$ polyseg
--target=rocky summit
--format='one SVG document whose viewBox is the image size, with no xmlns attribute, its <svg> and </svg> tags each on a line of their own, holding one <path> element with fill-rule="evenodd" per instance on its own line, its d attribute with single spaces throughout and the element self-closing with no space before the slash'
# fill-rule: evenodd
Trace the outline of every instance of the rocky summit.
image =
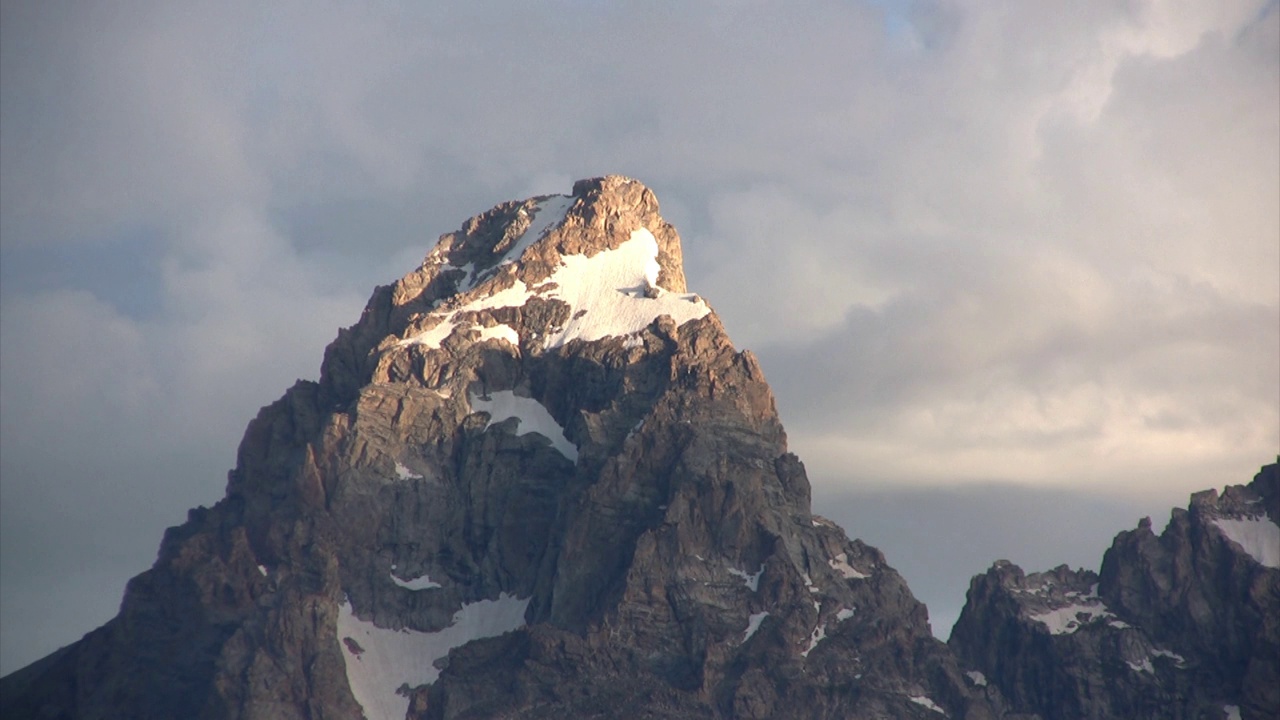
<svg viewBox="0 0 1280 720">
<path fill-rule="evenodd" d="M 418 269 L 374 293 L 360 319 L 327 348 L 319 382 L 299 382 L 249 424 L 223 500 L 167 532 L 154 567 L 130 581 L 119 615 L 78 642 L 2 681 L 4 718 L 227 718 L 290 720 L 431 718 L 1002 718 L 999 691 L 974 685 L 930 630 L 925 609 L 879 552 L 812 513 L 805 469 L 788 448 L 769 387 L 754 356 L 735 350 L 711 307 L 685 287 L 679 236 L 660 215 L 654 193 L 635 180 L 613 176 L 577 182 L 570 193 L 501 204 L 442 237 Z"/>
<path fill-rule="evenodd" d="M 76 643 L 0 681 L 0 718 L 18 719 L 455 720 L 487 718 L 845 719 L 1272 718 L 1276 709 L 1278 502 L 1274 469 L 1249 487 L 1201 495 L 1157 539 L 1147 525 L 1119 537 L 1098 574 L 1064 568 L 1031 576 L 1004 562 L 976 580 L 949 647 L 933 637 L 925 610 L 881 553 L 811 512 L 809 480 L 792 453 L 757 359 L 735 349 L 710 305 L 686 288 L 679 237 L 649 189 L 633 179 L 612 176 L 577 182 L 570 193 L 502 203 L 442 237 L 418 268 L 373 294 L 359 320 L 326 349 L 319 382 L 300 381 L 249 423 L 223 500 L 165 533 L 155 566 L 130 581 L 118 616 Z"/>
</svg>

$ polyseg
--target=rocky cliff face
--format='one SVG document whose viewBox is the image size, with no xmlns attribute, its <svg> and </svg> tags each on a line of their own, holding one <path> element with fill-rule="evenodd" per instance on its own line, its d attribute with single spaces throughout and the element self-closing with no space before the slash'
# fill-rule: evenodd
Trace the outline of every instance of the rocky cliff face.
<svg viewBox="0 0 1280 720">
<path fill-rule="evenodd" d="M 374 294 L 359 321 L 327 348 L 320 382 L 299 382 L 249 424 L 224 500 L 166 533 L 155 566 L 130 582 L 119 616 L 78 643 L 0 682 L 0 714 L 7 718 L 368 718 L 993 718 L 1006 717 L 998 689 L 965 675 L 948 648 L 931 637 L 925 610 L 880 553 L 810 512 L 809 486 L 802 463 L 791 453 L 756 358 L 735 350 L 711 308 L 685 288 L 679 240 L 647 187 L 623 177 L 579 181 L 571 194 L 501 204 L 442 238 L 419 268 Z M 1182 645 L 1159 645 L 1198 658 Z"/>
<path fill-rule="evenodd" d="M 1163 533 L 1156 537 L 1147 518 L 1135 530 L 1120 533 L 1104 557 L 1100 573 L 1064 568 L 1029 575 L 1008 562 L 997 562 L 986 574 L 973 579 L 965 607 L 949 641 L 958 656 L 1004 692 L 1013 708 L 1052 719 L 1101 718 L 1259 718 L 1280 718 L 1280 525 L 1280 473 L 1276 464 L 1265 467 L 1249 485 L 1228 487 L 1221 495 L 1212 490 L 1194 494 L 1188 510 L 1176 509 Z"/>
</svg>

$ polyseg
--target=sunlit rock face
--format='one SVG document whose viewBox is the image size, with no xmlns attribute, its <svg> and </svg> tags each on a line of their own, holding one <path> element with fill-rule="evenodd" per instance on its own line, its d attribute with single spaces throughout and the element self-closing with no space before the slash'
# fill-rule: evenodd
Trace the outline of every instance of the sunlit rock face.
<svg viewBox="0 0 1280 720">
<path fill-rule="evenodd" d="M 1280 472 L 1269 464 L 1247 485 L 1194 494 L 1188 509 L 1175 509 L 1163 534 L 1156 536 L 1147 518 L 1134 530 L 1120 533 L 1104 557 L 1100 574 L 1061 567 L 1050 572 L 1029 574 L 1003 561 L 972 581 L 966 605 L 949 642 L 962 661 L 1002 689 L 1013 709 L 1040 714 L 1043 718 L 1272 718 L 1280 716 L 1280 525 Z"/>
<path fill-rule="evenodd" d="M 360 319 L 329 345 L 319 382 L 299 382 L 249 423 L 224 499 L 166 534 L 155 566 L 131 582 L 118 617 L 80 642 L 2 681 L 0 704 L 4 717 L 95 718 L 632 718 L 1005 718 L 998 687 L 977 683 L 930 632 L 926 611 L 879 552 L 811 513 L 808 479 L 787 441 L 756 358 L 735 349 L 708 303 L 686 289 L 678 234 L 660 215 L 655 194 L 635 180 L 614 176 L 577 182 L 569 194 L 502 203 L 441 238 L 419 267 L 374 293 Z"/>
</svg>

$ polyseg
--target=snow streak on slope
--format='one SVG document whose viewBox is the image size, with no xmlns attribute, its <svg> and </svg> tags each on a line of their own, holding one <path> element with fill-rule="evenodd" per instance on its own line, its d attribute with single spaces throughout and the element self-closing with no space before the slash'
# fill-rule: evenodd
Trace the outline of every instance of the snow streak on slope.
<svg viewBox="0 0 1280 720">
<path fill-rule="evenodd" d="M 562 257 L 562 265 L 547 280 L 547 289 L 540 297 L 559 299 L 570 306 L 570 318 L 563 327 L 548 334 L 544 341 L 545 348 L 560 347 L 576 339 L 592 341 L 608 337 L 629 335 L 644 329 L 661 315 L 671 316 L 678 326 L 706 315 L 711 310 L 697 295 L 668 293 L 656 287 L 659 270 L 657 241 L 648 229 L 641 228 L 632 232 L 630 238 L 620 246 L 588 257 L 576 255 Z M 401 341 L 401 345 L 416 344 L 437 347 L 454 332 L 463 313 L 507 307 L 521 307 L 536 293 L 518 279 L 511 287 L 470 303 L 447 314 L 433 327 Z M 482 339 L 500 338 L 518 345 L 519 337 L 515 330 L 505 325 L 481 329 Z"/>
<path fill-rule="evenodd" d="M 554 227 L 559 225 L 565 218 L 568 211 L 572 206 L 575 200 L 573 196 L 555 195 L 538 203 L 534 217 L 529 226 L 521 236 L 504 255 L 498 266 L 518 261 L 528 248 Z"/>
<path fill-rule="evenodd" d="M 555 195 L 537 203 L 532 220 L 524 232 L 503 255 L 499 261 L 477 275 L 473 262 L 461 267 L 449 266 L 464 271 L 465 277 L 456 290 L 460 293 L 466 292 L 496 273 L 501 266 L 518 261 L 527 249 L 550 230 L 561 223 L 574 202 L 574 198 L 569 196 Z M 521 215 L 526 212 L 521 208 Z"/>
<path fill-rule="evenodd" d="M 504 593 L 496 600 L 484 600 L 465 605 L 456 613 L 450 626 L 433 633 L 381 628 L 354 615 L 349 600 L 340 606 L 337 624 L 337 634 L 342 648 L 348 681 L 353 695 L 364 711 L 367 720 L 403 720 L 408 710 L 409 696 L 401 691 L 432 683 L 440 674 L 434 663 L 448 654 L 450 650 L 477 639 L 496 636 L 523 626 L 528 599 L 517 599 Z"/>
<path fill-rule="evenodd" d="M 745 643 L 757 632 L 764 618 L 770 614 L 766 611 L 761 611 L 750 615 L 747 629 L 746 628 L 742 642 Z"/>
<path fill-rule="evenodd" d="M 835 570 L 840 573 L 843 578 L 848 579 L 867 579 L 869 576 L 852 567 L 848 562 L 847 553 L 840 553 L 832 559 L 828 561 L 830 566 Z"/>
<path fill-rule="evenodd" d="M 908 699 L 912 702 L 922 706 L 937 713 L 944 714 L 945 716 L 945 711 L 928 697 L 926 696 L 909 696 Z"/>
<path fill-rule="evenodd" d="M 559 425 L 544 406 L 535 399 L 515 395 L 513 391 L 499 391 L 486 398 L 474 395 L 469 398 L 472 409 L 478 412 L 486 412 L 490 414 L 490 419 L 486 427 L 513 417 L 518 421 L 517 437 L 531 432 L 542 435 L 550 440 L 553 447 L 570 460 L 576 462 L 578 455 L 578 448 L 565 436 L 563 427 Z"/>
<path fill-rule="evenodd" d="M 1237 544 L 1249 555 L 1265 567 L 1280 568 L 1280 527 L 1265 516 L 1241 519 L 1216 519 L 1212 521 L 1223 533 L 1226 537 Z"/>
</svg>

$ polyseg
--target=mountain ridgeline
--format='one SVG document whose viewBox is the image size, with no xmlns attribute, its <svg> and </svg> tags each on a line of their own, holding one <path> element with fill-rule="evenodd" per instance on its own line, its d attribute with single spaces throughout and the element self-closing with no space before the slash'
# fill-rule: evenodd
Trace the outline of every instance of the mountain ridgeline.
<svg viewBox="0 0 1280 720">
<path fill-rule="evenodd" d="M 686 288 L 678 234 L 660 215 L 654 193 L 635 180 L 613 176 L 577 182 L 570 193 L 501 204 L 442 237 L 417 270 L 375 291 L 361 317 L 326 349 L 319 382 L 300 381 L 249 423 L 223 500 L 166 532 L 155 566 L 130 581 L 118 616 L 74 644 L 0 680 L 0 717 L 53 719 L 454 720 L 489 718 L 965 718 L 1274 718 L 1280 708 L 1280 501 L 1274 465 L 1248 485 L 1197 495 L 1158 538 L 1146 523 L 1118 537 L 1098 574 L 1064 568 L 1031 576 L 1003 561 L 975 580 L 949 645 L 933 638 L 925 609 L 880 552 L 812 512 L 805 468 L 788 449 L 772 396 L 756 358 L 734 348 L 712 308 Z"/>
</svg>

